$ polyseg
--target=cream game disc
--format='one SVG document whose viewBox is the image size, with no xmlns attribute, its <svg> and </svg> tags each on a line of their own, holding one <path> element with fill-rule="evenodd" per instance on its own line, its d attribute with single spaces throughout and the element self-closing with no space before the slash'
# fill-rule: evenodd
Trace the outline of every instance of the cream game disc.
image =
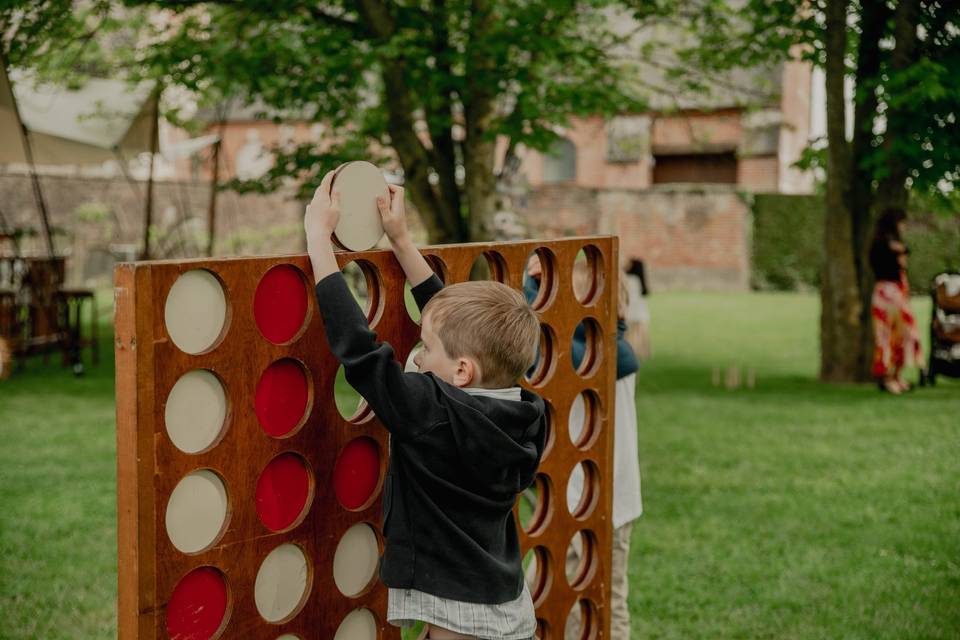
<svg viewBox="0 0 960 640">
<path fill-rule="evenodd" d="M 340 219 L 334 233 L 334 238 L 339 245 L 348 250 L 355 251 L 363 251 L 371 249 L 378 243 L 384 232 L 376 200 L 381 196 L 389 200 L 389 193 L 386 181 L 381 171 L 373 164 L 363 161 L 354 161 L 346 164 L 337 169 L 330 188 L 339 192 L 341 208 Z"/>
</svg>

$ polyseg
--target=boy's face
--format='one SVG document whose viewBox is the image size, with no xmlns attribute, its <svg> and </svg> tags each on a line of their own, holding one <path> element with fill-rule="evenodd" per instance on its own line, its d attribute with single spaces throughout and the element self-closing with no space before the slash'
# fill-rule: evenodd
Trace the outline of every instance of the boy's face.
<svg viewBox="0 0 960 640">
<path fill-rule="evenodd" d="M 434 330 L 429 313 L 421 319 L 421 339 L 423 347 L 416 354 L 414 361 L 420 373 L 430 372 L 447 383 L 459 387 L 467 387 L 479 380 L 479 369 L 477 363 L 470 357 L 453 358 L 448 355 L 442 343 Z"/>
</svg>

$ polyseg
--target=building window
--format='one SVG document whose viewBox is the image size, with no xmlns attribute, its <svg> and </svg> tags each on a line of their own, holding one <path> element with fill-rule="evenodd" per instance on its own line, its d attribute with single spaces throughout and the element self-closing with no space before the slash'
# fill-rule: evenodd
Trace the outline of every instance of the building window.
<svg viewBox="0 0 960 640">
<path fill-rule="evenodd" d="M 571 182 L 576 180 L 576 147 L 571 141 L 565 138 L 559 138 L 550 148 L 544 156 L 543 181 L 547 183 Z"/>
<path fill-rule="evenodd" d="M 654 155 L 653 184 L 673 183 L 706 183 L 737 184 L 737 158 L 733 152 L 726 153 L 702 154 Z"/>
</svg>

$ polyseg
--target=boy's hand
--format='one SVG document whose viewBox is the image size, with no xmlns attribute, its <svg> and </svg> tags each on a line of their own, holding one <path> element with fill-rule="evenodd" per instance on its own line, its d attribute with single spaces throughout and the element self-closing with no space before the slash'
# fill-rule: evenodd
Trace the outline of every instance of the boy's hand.
<svg viewBox="0 0 960 640">
<path fill-rule="evenodd" d="M 317 189 L 311 202 L 306 208 L 304 219 L 304 225 L 308 249 L 319 241 L 329 240 L 339 221 L 340 215 L 340 199 L 339 192 L 334 190 L 331 196 L 330 187 L 335 171 L 330 171 L 325 176 Z"/>
<path fill-rule="evenodd" d="M 377 204 L 384 230 L 392 245 L 396 246 L 408 241 L 410 237 L 405 215 L 404 188 L 394 185 L 388 185 L 390 199 L 389 203 L 382 197 L 378 198 Z"/>
</svg>

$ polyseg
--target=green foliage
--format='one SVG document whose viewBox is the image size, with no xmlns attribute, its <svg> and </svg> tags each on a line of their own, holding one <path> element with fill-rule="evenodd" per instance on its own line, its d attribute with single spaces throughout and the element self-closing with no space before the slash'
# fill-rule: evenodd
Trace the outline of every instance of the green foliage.
<svg viewBox="0 0 960 640">
<path fill-rule="evenodd" d="M 471 213 L 465 193 L 472 179 L 492 190 L 491 182 L 474 176 L 493 172 L 493 158 L 470 163 L 470 142 L 506 136 L 512 143 L 545 150 L 556 138 L 556 129 L 574 115 L 606 115 L 640 109 L 643 103 L 626 82 L 615 53 L 630 37 L 618 31 L 609 14 L 614 7 L 645 19 L 668 14 L 675 0 L 647 0 L 638 4 L 610 0 L 479 3 L 462 0 L 421 4 L 341 0 L 322 4 L 257 0 L 250 2 L 163 3 L 167 20 L 150 20 L 157 15 L 157 2 L 130 0 L 121 8 L 112 3 L 93 3 L 88 17 L 67 14 L 67 2 L 49 3 L 32 14 L 37 25 L 52 30 L 44 19 L 62 21 L 55 34 L 69 33 L 71 41 L 94 21 L 97 46 L 84 52 L 113 74 L 186 90 L 206 108 L 233 104 L 260 105 L 269 115 L 325 124 L 324 145 L 275 150 L 275 168 L 258 181 L 231 183 L 238 190 L 270 191 L 294 178 L 301 184 L 301 197 L 311 193 L 326 171 L 345 161 L 363 157 L 381 161 L 391 147 L 408 180 L 417 182 L 421 188 L 410 192 L 422 214 L 446 221 Z M 34 50 L 55 62 L 41 62 L 27 55 L 16 56 L 16 64 L 63 68 L 70 54 L 51 54 L 52 33 L 36 33 Z M 186 124 L 183 111 L 173 106 L 165 116 L 179 124 Z"/>
<path fill-rule="evenodd" d="M 751 283 L 754 289 L 792 291 L 819 287 L 821 265 L 823 257 L 823 227 L 824 205 L 821 197 L 774 194 L 756 194 L 753 204 L 753 240 L 751 270 Z M 906 240 L 910 250 L 908 272 L 911 288 L 916 292 L 927 292 L 933 278 L 941 272 L 960 270 L 960 220 L 954 207 L 943 211 L 940 198 L 917 198 L 911 202 Z"/>
<path fill-rule="evenodd" d="M 109 206 L 99 202 L 84 202 L 77 206 L 73 213 L 79 222 L 86 223 L 101 223 L 110 219 L 111 215 Z"/>
<path fill-rule="evenodd" d="M 753 202 L 753 232 L 751 266 L 751 284 L 753 288 L 763 290 L 803 290 L 819 286 L 823 247 L 823 223 L 824 209 L 823 198 L 816 196 L 798 196 L 774 194 L 755 194 Z"/>
<path fill-rule="evenodd" d="M 848 38 L 849 57 L 848 74 L 854 82 L 856 103 L 862 103 L 874 94 L 879 101 L 876 113 L 868 113 L 866 127 L 873 135 L 864 157 L 856 159 L 870 174 L 876 183 L 888 175 L 890 166 L 896 163 L 907 167 L 910 186 L 916 192 L 936 193 L 952 186 L 960 187 L 960 127 L 956 121 L 960 110 L 960 73 L 960 2 L 921 3 L 917 52 L 906 68 L 897 70 L 891 66 L 892 46 L 880 46 L 880 72 L 877 78 L 858 78 L 854 63 L 860 43 L 864 3 L 851 2 L 848 8 L 849 23 Z M 804 58 L 820 65 L 824 63 L 824 42 L 826 31 L 823 0 L 803 3 L 792 0 L 748 0 L 744 3 L 732 3 L 721 0 L 705 0 L 701 11 L 691 16 L 693 28 L 699 35 L 697 43 L 680 51 L 680 58 L 697 69 L 726 70 Z M 884 38 L 894 41 L 894 20 L 886 20 Z M 898 131 L 896 138 L 884 134 L 888 130 Z M 808 164 L 817 158 L 812 154 L 803 160 Z M 873 122 L 879 115 L 886 119 Z"/>
<path fill-rule="evenodd" d="M 909 224 L 905 239 L 910 250 L 908 271 L 911 287 L 915 292 L 921 293 L 929 290 L 933 279 L 937 274 L 947 271 L 960 272 L 960 221 L 931 215 L 926 215 L 918 219 L 914 217 Z"/>
</svg>

